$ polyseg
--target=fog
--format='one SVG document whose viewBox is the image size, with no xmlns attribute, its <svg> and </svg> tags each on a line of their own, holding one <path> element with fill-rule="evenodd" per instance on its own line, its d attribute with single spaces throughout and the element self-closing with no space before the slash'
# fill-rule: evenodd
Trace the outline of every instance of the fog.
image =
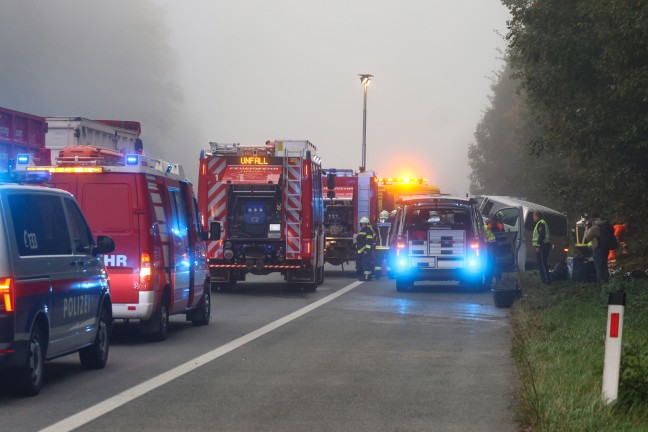
<svg viewBox="0 0 648 432">
<path fill-rule="evenodd" d="M 108 2 L 81 0 L 30 0 L 0 0 L 2 6 L 0 18 L 0 106 L 43 116 L 78 116 L 94 119 L 136 120 L 142 123 L 142 137 L 147 155 L 165 159 L 175 159 L 187 145 L 187 141 L 197 141 L 196 135 L 191 138 L 185 132 L 195 130 L 186 127 L 184 117 L 184 104 L 179 76 L 179 63 L 177 54 L 172 51 L 168 42 L 168 31 L 163 11 L 157 6 L 147 1 L 112 0 Z M 186 154 L 182 161 L 188 171 L 196 171 L 197 151 L 194 158 Z"/>
<path fill-rule="evenodd" d="M 182 163 L 191 180 L 196 180 L 198 152 L 211 141 L 262 144 L 268 139 L 308 139 L 316 145 L 326 167 L 358 168 L 361 163 L 363 93 L 358 74 L 367 73 L 375 76 L 367 92 L 367 168 L 383 176 L 409 175 L 427 177 L 445 192 L 462 194 L 468 191 L 467 149 L 488 102 L 492 77 L 502 66 L 501 55 L 507 12 L 498 0 L 311 1 L 307 0 L 184 0 L 114 0 L 107 2 L 80 0 L 35 1 L 1 0 L 3 13 L 0 17 L 0 80 L 0 106 L 42 115 L 68 115 L 141 121 L 146 154 Z"/>
</svg>

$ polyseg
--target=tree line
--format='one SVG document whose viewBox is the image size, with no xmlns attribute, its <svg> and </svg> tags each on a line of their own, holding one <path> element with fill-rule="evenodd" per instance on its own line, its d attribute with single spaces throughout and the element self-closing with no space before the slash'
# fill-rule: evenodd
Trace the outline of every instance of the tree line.
<svg viewBox="0 0 648 432">
<path fill-rule="evenodd" d="M 475 132 L 475 141 L 469 147 L 471 193 L 520 196 L 567 213 L 573 223 L 584 212 L 598 212 L 614 222 L 627 222 L 631 229 L 634 249 L 648 252 L 648 223 L 648 159 L 648 1 L 635 0 L 501 0 L 511 13 L 507 24 L 505 66 L 493 79 L 491 102 Z"/>
</svg>

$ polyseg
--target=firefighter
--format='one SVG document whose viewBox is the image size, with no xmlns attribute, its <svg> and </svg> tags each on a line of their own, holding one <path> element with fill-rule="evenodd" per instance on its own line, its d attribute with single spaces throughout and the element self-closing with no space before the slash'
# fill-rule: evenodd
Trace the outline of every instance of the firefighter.
<svg viewBox="0 0 648 432">
<path fill-rule="evenodd" d="M 387 253 L 389 249 L 389 236 L 392 223 L 389 219 L 390 215 L 388 211 L 384 210 L 379 213 L 379 219 L 376 232 L 377 234 L 376 245 L 374 274 L 377 279 L 386 272 L 387 262 L 386 264 Z"/>
<path fill-rule="evenodd" d="M 552 247 L 550 240 L 550 235 L 549 226 L 543 218 L 542 213 L 538 211 L 533 213 L 533 218 L 536 223 L 533 231 L 532 244 L 535 247 L 539 273 L 540 271 L 541 281 L 546 284 L 551 284 L 551 281 L 548 269 L 548 257 Z"/>
<path fill-rule="evenodd" d="M 375 232 L 369 223 L 369 219 L 366 217 L 362 217 L 359 222 L 360 226 L 360 230 L 357 235 L 356 242 L 356 265 L 359 275 L 359 280 L 364 281 L 371 281 L 374 267 L 373 260 L 375 240 Z"/>
</svg>

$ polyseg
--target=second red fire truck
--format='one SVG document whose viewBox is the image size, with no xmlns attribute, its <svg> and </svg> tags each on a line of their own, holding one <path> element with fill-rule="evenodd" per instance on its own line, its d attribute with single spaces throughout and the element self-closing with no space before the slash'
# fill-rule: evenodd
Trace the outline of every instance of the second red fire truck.
<svg viewBox="0 0 648 432">
<path fill-rule="evenodd" d="M 265 275 L 274 272 L 282 273 L 286 281 L 305 291 L 314 291 L 324 278 L 324 247 L 322 177 L 321 164 L 314 145 L 307 141 L 273 141 L 261 146 L 242 146 L 238 144 L 210 143 L 210 148 L 201 152 L 199 174 L 199 210 L 204 217 L 203 228 L 210 231 L 211 241 L 208 245 L 209 273 L 212 289 L 230 288 L 238 281 L 244 281 L 247 274 Z"/>
</svg>

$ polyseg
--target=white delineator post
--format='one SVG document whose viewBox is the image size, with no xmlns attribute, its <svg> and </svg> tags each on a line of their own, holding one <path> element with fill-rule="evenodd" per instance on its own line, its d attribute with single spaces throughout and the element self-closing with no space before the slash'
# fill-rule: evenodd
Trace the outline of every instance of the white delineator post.
<svg viewBox="0 0 648 432">
<path fill-rule="evenodd" d="M 609 404 L 617 400 L 619 383 L 623 320 L 626 299 L 626 295 L 624 291 L 617 291 L 609 294 L 608 303 L 608 313 L 606 338 L 604 360 L 604 365 L 602 389 L 602 399 L 605 404 Z"/>
</svg>

